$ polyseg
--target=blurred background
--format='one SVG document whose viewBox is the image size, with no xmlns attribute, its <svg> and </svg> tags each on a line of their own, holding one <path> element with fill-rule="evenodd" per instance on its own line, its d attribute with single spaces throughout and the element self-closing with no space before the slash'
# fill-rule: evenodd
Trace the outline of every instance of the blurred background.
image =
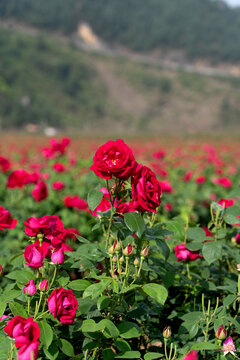
<svg viewBox="0 0 240 360">
<path fill-rule="evenodd" d="M 0 132 L 16 130 L 53 136 L 58 132 L 65 132 L 82 135 L 95 135 L 126 134 L 130 135 L 195 134 L 238 134 L 240 122 L 240 0 L 42 0 L 0 0 Z"/>
</svg>

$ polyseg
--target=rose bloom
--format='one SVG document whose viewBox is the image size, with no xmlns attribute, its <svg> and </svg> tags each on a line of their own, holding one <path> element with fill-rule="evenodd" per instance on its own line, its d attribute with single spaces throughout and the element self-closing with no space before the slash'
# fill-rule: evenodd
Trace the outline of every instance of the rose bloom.
<svg viewBox="0 0 240 360">
<path fill-rule="evenodd" d="M 88 203 L 83 199 L 82 199 L 77 195 L 73 196 L 67 195 L 68 196 L 64 197 L 63 202 L 66 207 L 71 207 L 75 208 L 79 210 L 87 210 L 88 206 Z"/>
<path fill-rule="evenodd" d="M 186 171 L 186 172 L 183 178 L 183 181 L 188 182 L 192 179 L 193 173 L 193 171 L 190 170 Z"/>
<path fill-rule="evenodd" d="M 36 285 L 35 287 L 34 280 L 32 279 L 25 285 L 24 289 L 24 293 L 31 296 L 36 294 L 37 290 L 36 289 Z"/>
<path fill-rule="evenodd" d="M 135 160 L 132 150 L 120 139 L 114 141 L 109 141 L 105 144 L 100 147 L 96 152 L 93 159 L 93 165 L 89 168 L 98 176 L 104 179 L 110 179 L 113 177 L 123 180 L 127 179 L 135 174 L 139 166 Z"/>
<path fill-rule="evenodd" d="M 9 176 L 7 182 L 7 187 L 10 188 L 22 188 L 26 185 L 28 181 L 29 175 L 24 169 L 20 169 L 13 171 Z"/>
<path fill-rule="evenodd" d="M 43 261 L 46 256 L 48 252 L 48 247 L 49 247 L 48 243 L 44 242 L 43 242 L 41 246 L 37 244 L 31 244 L 26 247 L 24 251 L 24 257 L 26 261 L 25 265 L 27 265 L 32 268 L 39 268 L 43 266 Z"/>
<path fill-rule="evenodd" d="M 55 289 L 51 294 L 48 299 L 48 306 L 49 310 L 53 316 L 53 317 L 58 319 L 61 323 L 66 324 L 72 324 L 74 321 L 78 307 L 78 303 L 72 290 L 68 289 L 63 289 L 61 286 L 59 289 Z"/>
<path fill-rule="evenodd" d="M 201 176 L 198 176 L 195 180 L 196 183 L 200 185 L 201 184 L 205 183 L 206 179 L 207 178 L 203 175 L 199 175 Z"/>
<path fill-rule="evenodd" d="M 39 345 L 41 344 L 37 341 L 38 342 L 33 342 L 28 345 L 21 346 L 18 352 L 18 360 L 36 360 L 39 352 Z"/>
<path fill-rule="evenodd" d="M 64 172 L 65 170 L 65 166 L 61 163 L 56 163 L 51 167 L 57 172 Z"/>
<path fill-rule="evenodd" d="M 184 358 L 183 360 L 198 360 L 198 354 L 196 350 L 192 350 L 194 351 L 189 352 Z"/>
<path fill-rule="evenodd" d="M 225 188 L 228 188 L 232 186 L 232 182 L 229 178 L 223 177 L 219 179 L 218 180 L 218 184 Z"/>
<path fill-rule="evenodd" d="M 45 183 L 42 181 L 41 181 L 37 183 L 32 192 L 32 195 L 35 200 L 35 201 L 39 202 L 47 198 L 48 194 L 48 189 L 46 183 Z"/>
<path fill-rule="evenodd" d="M 177 258 L 177 261 L 193 261 L 199 258 L 203 258 L 202 257 L 199 253 L 199 251 L 191 251 L 187 249 L 184 243 L 181 244 L 176 246 L 175 245 L 174 251 L 175 249 L 175 254 Z"/>
<path fill-rule="evenodd" d="M 11 164 L 9 160 L 8 159 L 1 156 L 0 157 L 0 167 L 2 171 L 2 172 L 6 172 L 7 171 L 11 168 Z"/>
<path fill-rule="evenodd" d="M 221 199 L 218 201 L 218 205 L 219 203 L 223 208 L 227 208 L 234 205 L 234 200 L 230 199 L 231 200 L 225 199 Z"/>
<path fill-rule="evenodd" d="M 15 316 L 17 317 L 13 317 L 10 321 L 8 321 L 6 326 L 4 330 L 10 337 L 15 339 L 15 345 L 16 347 L 20 347 L 31 344 L 31 343 L 36 342 L 39 338 L 40 334 L 40 330 L 37 322 L 34 322 L 32 317 L 26 319 L 20 316 Z"/>
<path fill-rule="evenodd" d="M 160 184 L 155 175 L 149 167 L 143 166 L 139 172 L 132 178 L 132 194 L 133 204 L 135 209 L 141 212 L 148 211 L 156 213 L 156 210 L 159 206 L 161 202 L 161 188 Z"/>
<path fill-rule="evenodd" d="M 17 223 L 17 219 L 12 219 L 10 212 L 8 211 L 4 208 L 0 206 L 0 230 L 4 231 L 6 229 L 12 229 L 16 227 Z"/>
<path fill-rule="evenodd" d="M 161 185 L 162 192 L 168 193 L 172 193 L 173 191 L 172 187 L 169 181 L 165 180 L 163 181 L 159 181 L 160 187 Z"/>
<path fill-rule="evenodd" d="M 53 190 L 58 191 L 63 190 L 65 188 L 65 184 L 61 181 L 55 181 L 57 182 L 53 182 L 52 185 Z"/>
</svg>

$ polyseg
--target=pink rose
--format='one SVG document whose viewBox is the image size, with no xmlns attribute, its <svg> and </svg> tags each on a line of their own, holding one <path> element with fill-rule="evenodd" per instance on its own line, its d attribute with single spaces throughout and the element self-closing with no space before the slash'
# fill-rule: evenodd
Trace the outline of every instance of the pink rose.
<svg viewBox="0 0 240 360">
<path fill-rule="evenodd" d="M 47 280 L 48 279 L 44 279 L 39 285 L 39 290 L 42 291 L 47 291 L 48 289 L 49 284 Z"/>
<path fill-rule="evenodd" d="M 37 291 L 33 279 L 32 279 L 25 285 L 24 289 L 24 293 L 31 296 L 35 295 Z"/>
<path fill-rule="evenodd" d="M 39 352 L 39 347 L 40 343 L 38 341 L 36 342 L 32 342 L 28 345 L 21 346 L 18 352 L 18 360 L 36 360 Z"/>
<path fill-rule="evenodd" d="M 57 172 L 64 172 L 65 170 L 65 166 L 61 163 L 56 163 L 53 165 L 53 169 Z"/>
<path fill-rule="evenodd" d="M 48 247 L 49 247 L 48 243 L 44 242 L 43 241 L 42 245 L 35 244 L 31 244 L 26 247 L 24 251 L 24 255 L 26 262 L 25 264 L 32 268 L 38 268 L 43 266 L 43 261 L 46 256 L 48 252 Z"/>
<path fill-rule="evenodd" d="M 177 261 L 193 261 L 197 259 L 198 258 L 202 258 L 202 257 L 199 253 L 199 251 L 191 251 L 187 249 L 184 243 L 176 246 L 175 247 L 175 254 L 177 258 Z"/>
<path fill-rule="evenodd" d="M 58 191 L 63 190 L 65 188 L 65 184 L 61 181 L 55 181 L 57 182 L 53 182 L 52 185 L 53 190 Z"/>
<path fill-rule="evenodd" d="M 66 324 L 72 324 L 74 321 L 78 307 L 78 303 L 72 290 L 68 289 L 63 289 L 61 286 L 59 289 L 55 289 L 51 294 L 48 299 L 48 306 L 49 310 L 53 316 L 53 317 L 58 319 L 61 323 Z"/>
<path fill-rule="evenodd" d="M 114 141 L 109 141 L 105 144 L 99 147 L 94 156 L 93 161 L 93 165 L 89 168 L 98 176 L 104 179 L 110 179 L 113 177 L 125 180 L 134 175 L 138 167 L 138 165 L 134 158 L 132 150 L 120 139 Z"/>
<path fill-rule="evenodd" d="M 10 337 L 15 339 L 15 345 L 16 347 L 20 347 L 25 346 L 37 341 L 39 338 L 40 334 L 40 330 L 37 322 L 34 322 L 32 317 L 26 319 L 20 316 L 15 316 L 17 317 L 13 317 L 10 321 L 8 321 L 6 326 L 4 330 Z"/>
<path fill-rule="evenodd" d="M 194 351 L 189 352 L 184 358 L 183 360 L 198 360 L 198 355 L 197 351 L 193 350 Z"/>
<path fill-rule="evenodd" d="M 51 261 L 55 264 L 63 264 L 65 260 L 64 253 L 62 249 L 60 247 L 60 249 L 53 252 L 51 256 Z"/>
</svg>

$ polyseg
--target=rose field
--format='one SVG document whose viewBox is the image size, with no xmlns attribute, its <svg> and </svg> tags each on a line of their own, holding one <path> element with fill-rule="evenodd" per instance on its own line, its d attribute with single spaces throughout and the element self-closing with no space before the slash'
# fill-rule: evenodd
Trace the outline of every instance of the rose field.
<svg viewBox="0 0 240 360">
<path fill-rule="evenodd" d="M 240 359 L 240 174 L 240 151 L 236 137 L 204 138 L 185 138 L 88 139 L 61 137 L 49 139 L 44 137 L 7 134 L 1 137 L 0 152 L 0 360 L 125 359 L 153 360 Z"/>
</svg>

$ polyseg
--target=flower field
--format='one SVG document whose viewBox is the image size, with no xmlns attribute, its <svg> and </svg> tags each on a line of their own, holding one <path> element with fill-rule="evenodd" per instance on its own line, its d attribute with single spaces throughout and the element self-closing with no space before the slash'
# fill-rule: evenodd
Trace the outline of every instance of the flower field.
<svg viewBox="0 0 240 360">
<path fill-rule="evenodd" d="M 235 138 L 204 139 L 178 139 L 174 138 L 114 140 L 63 138 L 53 139 L 4 135 L 0 144 L 0 354 L 0 360 L 125 359 L 151 359 L 182 360 L 240 358 L 240 203 L 240 150 Z"/>
</svg>

